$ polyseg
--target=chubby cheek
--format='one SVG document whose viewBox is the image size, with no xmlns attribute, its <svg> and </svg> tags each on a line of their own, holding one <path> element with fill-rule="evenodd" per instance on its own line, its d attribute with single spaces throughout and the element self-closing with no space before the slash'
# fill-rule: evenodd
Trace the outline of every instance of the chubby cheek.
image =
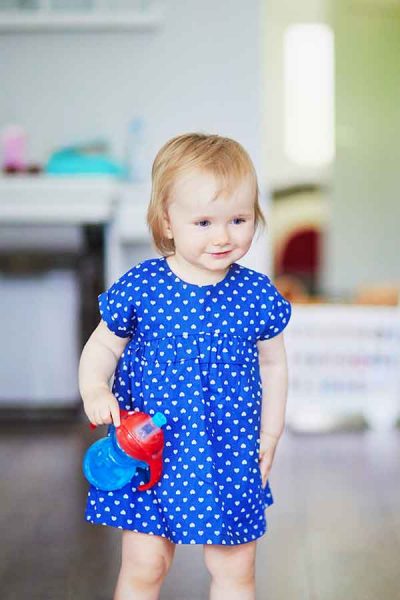
<svg viewBox="0 0 400 600">
<path fill-rule="evenodd" d="M 254 235 L 254 228 L 249 227 L 244 230 L 240 232 L 238 231 L 235 236 L 235 240 L 237 244 L 244 247 L 248 247 L 251 245 Z"/>
<path fill-rule="evenodd" d="M 190 254 L 196 252 L 196 250 L 202 248 L 206 244 L 206 240 L 204 235 L 199 235 L 195 230 L 194 232 L 192 228 L 188 228 L 183 226 L 181 228 L 177 228 L 176 233 L 175 239 L 175 243 L 185 248 L 186 252 Z"/>
</svg>

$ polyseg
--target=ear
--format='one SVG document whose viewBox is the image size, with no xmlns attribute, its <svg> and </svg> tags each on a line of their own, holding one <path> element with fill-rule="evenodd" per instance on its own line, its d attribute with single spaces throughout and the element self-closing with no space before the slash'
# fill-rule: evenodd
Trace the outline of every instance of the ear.
<svg viewBox="0 0 400 600">
<path fill-rule="evenodd" d="M 163 224 L 164 232 L 167 238 L 169 239 L 173 239 L 173 235 L 168 214 L 166 211 L 164 211 L 163 216 Z"/>
</svg>

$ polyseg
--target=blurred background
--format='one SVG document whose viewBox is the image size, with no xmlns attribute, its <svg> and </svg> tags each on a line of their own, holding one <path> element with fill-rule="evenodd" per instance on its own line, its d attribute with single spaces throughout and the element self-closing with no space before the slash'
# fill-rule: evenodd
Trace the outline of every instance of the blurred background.
<svg viewBox="0 0 400 600">
<path fill-rule="evenodd" d="M 281 439 L 270 481 L 276 504 L 267 513 L 270 532 L 260 540 L 258 587 L 261 598 L 308 600 L 333 599 L 345 594 L 356 600 L 400 598 L 397 557 L 400 549 L 399 479 L 400 369 L 399 174 L 400 0 L 219 0 L 203 0 L 0 0 L 0 322 L 3 344 L 0 366 L 0 413 L 4 550 L 0 573 L 5 598 L 110 598 L 118 570 L 119 532 L 89 526 L 82 520 L 87 487 L 79 466 L 85 449 L 101 432 L 88 432 L 76 381 L 80 350 L 99 321 L 97 295 L 134 264 L 155 255 L 144 219 L 150 192 L 150 168 L 157 150 L 172 136 L 194 130 L 237 138 L 250 153 L 258 172 L 261 203 L 267 219 L 267 228 L 257 236 L 242 264 L 269 274 L 282 293 L 293 302 L 293 319 L 285 334 L 290 370 L 286 431 Z M 184 548 L 179 548 L 161 598 L 206 598 L 208 581 L 201 559 L 201 547 L 190 548 L 190 566 Z"/>
</svg>

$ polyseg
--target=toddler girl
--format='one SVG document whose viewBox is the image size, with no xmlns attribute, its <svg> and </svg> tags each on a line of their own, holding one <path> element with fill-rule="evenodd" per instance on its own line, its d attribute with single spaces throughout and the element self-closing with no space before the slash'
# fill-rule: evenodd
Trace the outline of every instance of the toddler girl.
<svg viewBox="0 0 400 600">
<path fill-rule="evenodd" d="M 86 511 L 87 522 L 122 528 L 122 561 L 114 600 L 156 600 L 172 561 L 176 544 L 203 544 L 205 564 L 211 575 L 211 600 L 253 600 L 255 596 L 255 543 L 267 530 L 265 510 L 273 501 L 268 479 L 279 438 L 283 433 L 287 390 L 287 365 L 282 331 L 290 319 L 291 307 L 265 275 L 237 263 L 249 251 L 258 223 L 265 223 L 259 204 L 257 178 L 250 157 L 237 141 L 215 135 L 185 134 L 168 141 L 158 153 L 152 168 L 152 191 L 147 218 L 154 243 L 161 256 L 136 264 L 99 297 L 101 320 L 83 349 L 80 364 L 80 389 L 86 414 L 92 424 L 120 424 L 120 409 L 165 414 L 167 421 L 164 430 L 163 474 L 157 485 L 143 492 L 136 489 L 147 480 L 140 470 L 124 488 L 109 493 L 90 486 Z M 111 393 L 108 382 L 115 374 Z"/>
</svg>

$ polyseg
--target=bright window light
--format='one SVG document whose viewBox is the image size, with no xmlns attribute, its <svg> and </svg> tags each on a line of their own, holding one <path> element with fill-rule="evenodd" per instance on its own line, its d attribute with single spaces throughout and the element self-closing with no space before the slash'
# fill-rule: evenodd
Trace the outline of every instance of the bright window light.
<svg viewBox="0 0 400 600">
<path fill-rule="evenodd" d="M 285 152 L 292 161 L 300 165 L 313 166 L 322 166 L 331 162 L 334 157 L 334 46 L 333 33 L 330 27 L 324 24 L 298 24 L 289 26 L 285 33 L 284 40 L 285 127 Z"/>
</svg>

